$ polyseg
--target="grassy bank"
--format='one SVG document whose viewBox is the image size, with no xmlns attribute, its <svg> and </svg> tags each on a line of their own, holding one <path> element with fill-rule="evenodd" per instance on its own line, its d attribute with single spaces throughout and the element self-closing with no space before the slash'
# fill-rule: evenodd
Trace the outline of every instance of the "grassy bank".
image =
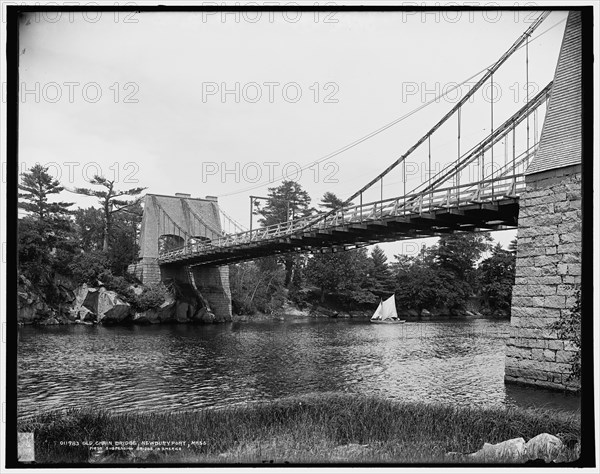
<svg viewBox="0 0 600 474">
<path fill-rule="evenodd" d="M 540 410 L 458 408 L 420 404 L 399 403 L 377 398 L 346 394 L 318 394 L 215 410 L 204 410 L 182 413 L 109 415 L 101 412 L 68 411 L 43 414 L 20 424 L 19 432 L 34 431 L 37 463 L 76 462 L 259 463 L 264 462 L 289 463 L 410 463 L 465 462 L 462 458 L 446 456 L 448 452 L 472 452 L 481 448 L 484 442 L 494 443 L 517 437 L 527 440 L 540 433 L 562 434 L 571 439 L 579 438 L 580 421 L 577 415 Z M 64 446 L 65 441 L 187 441 L 181 451 L 103 451 L 91 455 L 87 446 Z M 201 442 L 194 446 L 186 446 L 191 441 Z"/>
</svg>

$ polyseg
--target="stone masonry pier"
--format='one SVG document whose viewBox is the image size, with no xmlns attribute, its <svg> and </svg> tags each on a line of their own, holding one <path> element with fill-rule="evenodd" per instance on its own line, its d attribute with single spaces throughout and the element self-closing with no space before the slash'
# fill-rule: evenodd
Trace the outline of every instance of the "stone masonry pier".
<svg viewBox="0 0 600 474">
<path fill-rule="evenodd" d="M 574 295 L 581 279 L 581 165 L 537 174 L 533 176 L 520 200 L 516 275 L 512 302 L 511 333 L 507 346 L 505 380 L 509 382 L 520 382 L 555 388 L 577 389 L 577 382 L 567 382 L 571 359 L 575 349 L 571 343 L 558 339 L 555 331 L 548 328 L 562 315 L 569 312 L 575 301 Z"/>
<path fill-rule="evenodd" d="M 526 173 L 526 190 L 520 195 L 517 241 L 516 277 L 512 295 L 511 331 L 506 350 L 505 381 L 569 390 L 578 390 L 579 381 L 569 379 L 571 361 L 576 349 L 572 342 L 559 339 L 555 330 L 549 327 L 563 316 L 569 315 L 581 282 L 582 236 L 582 195 L 581 180 L 584 169 L 582 162 L 582 21 L 580 12 L 569 12 L 554 78 L 551 95 L 538 149 Z"/>
</svg>

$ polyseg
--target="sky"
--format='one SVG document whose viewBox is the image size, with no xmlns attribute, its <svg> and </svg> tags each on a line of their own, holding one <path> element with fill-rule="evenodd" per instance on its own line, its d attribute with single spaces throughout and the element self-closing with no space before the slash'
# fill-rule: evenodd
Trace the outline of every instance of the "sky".
<svg viewBox="0 0 600 474">
<path fill-rule="evenodd" d="M 330 191 L 345 199 L 381 172 L 429 130 L 530 25 L 540 12 L 487 11 L 483 12 L 264 12 L 128 13 L 93 12 L 33 14 L 23 20 L 20 31 L 20 61 L 19 160 L 21 172 L 40 162 L 69 189 L 86 186 L 95 173 L 117 181 L 119 190 L 145 185 L 152 194 L 188 193 L 195 197 L 217 196 L 222 210 L 245 227 L 249 227 L 249 195 L 264 196 L 285 177 L 299 181 L 316 206 L 324 192 Z M 533 95 L 552 79 L 568 12 L 553 12 L 534 33 L 529 46 L 529 93 Z M 521 48 L 494 74 L 494 125 L 500 124 L 526 102 L 525 48 Z M 490 99 L 492 88 L 484 86 L 463 109 L 461 117 L 461 150 L 466 150 L 488 134 L 491 127 Z M 457 157 L 457 122 L 454 117 L 431 138 L 432 167 L 439 170 Z M 427 180 L 427 148 L 421 147 L 410 159 L 406 191 Z M 436 239 L 381 244 L 388 255 L 417 252 L 423 243 L 430 246 Z M 383 198 L 401 196 L 404 189 L 400 167 L 384 179 Z M 398 123 L 334 156 L 329 155 L 405 115 Z M 82 207 L 98 206 L 94 199 L 70 193 L 64 197 Z M 505 247 L 516 234 L 515 230 L 492 233 Z M 501 143 L 495 147 L 496 160 L 502 164 L 511 143 Z M 543 109 L 531 124 L 531 134 L 542 129 Z M 365 195 L 365 201 L 380 198 L 378 186 Z M 466 84 L 453 91 L 453 86 L 470 78 Z M 446 91 L 448 96 L 432 101 Z M 521 135 L 516 146 L 525 144 Z"/>
</svg>

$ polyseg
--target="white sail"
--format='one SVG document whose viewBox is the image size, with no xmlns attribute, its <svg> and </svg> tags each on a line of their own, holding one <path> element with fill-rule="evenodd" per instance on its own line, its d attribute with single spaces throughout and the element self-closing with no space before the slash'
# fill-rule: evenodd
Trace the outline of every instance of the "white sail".
<svg viewBox="0 0 600 474">
<path fill-rule="evenodd" d="M 378 306 L 371 319 L 374 320 L 380 320 L 382 315 L 382 305 L 381 300 Z"/>
<path fill-rule="evenodd" d="M 395 319 L 398 317 L 395 302 L 395 296 L 393 295 L 387 299 L 380 305 L 382 308 L 380 319 L 382 320 Z"/>
</svg>

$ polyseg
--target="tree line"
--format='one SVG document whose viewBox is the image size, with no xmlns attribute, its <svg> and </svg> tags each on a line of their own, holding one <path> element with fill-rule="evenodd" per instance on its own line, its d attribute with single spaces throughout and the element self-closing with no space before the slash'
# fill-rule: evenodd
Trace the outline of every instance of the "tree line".
<svg viewBox="0 0 600 474">
<path fill-rule="evenodd" d="M 443 235 L 435 245 L 423 249 L 416 255 L 395 255 L 391 263 L 380 246 L 375 246 L 370 252 L 364 247 L 347 251 L 299 255 L 290 254 L 280 257 L 267 257 L 230 266 L 230 280 L 234 310 L 239 313 L 270 312 L 279 308 L 287 298 L 301 306 L 309 302 L 332 304 L 347 310 L 373 307 L 380 299 L 394 294 L 400 307 L 421 313 L 423 309 L 443 309 L 451 313 L 463 309 L 471 298 L 477 298 L 487 310 L 505 312 L 509 310 L 515 271 L 516 238 L 505 251 L 498 242 L 495 246 L 489 232 L 475 233 L 462 232 Z M 280 186 L 269 188 L 266 204 L 262 208 L 260 202 L 254 203 L 254 214 L 259 215 L 260 225 L 270 225 L 296 217 L 309 216 L 317 210 L 311 206 L 311 197 L 295 181 L 284 181 Z M 344 202 L 331 192 L 326 192 L 318 203 L 318 210 L 323 211 L 339 208 Z"/>
</svg>

